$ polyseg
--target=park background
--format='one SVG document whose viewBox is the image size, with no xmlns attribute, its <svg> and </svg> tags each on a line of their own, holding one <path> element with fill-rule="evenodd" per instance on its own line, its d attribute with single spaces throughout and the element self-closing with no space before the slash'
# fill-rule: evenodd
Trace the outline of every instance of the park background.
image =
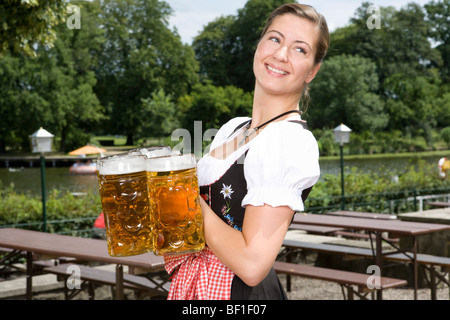
<svg viewBox="0 0 450 320">
<path fill-rule="evenodd" d="M 194 136 L 194 121 L 201 121 L 203 130 L 217 128 L 232 117 L 251 115 L 253 80 L 252 68 L 253 53 L 266 19 L 271 11 L 286 1 L 276 0 L 250 0 L 235 14 L 218 17 L 206 25 L 190 44 L 183 43 L 176 28 L 171 28 L 168 21 L 174 12 L 166 2 L 154 0 L 32 1 L 12 1 L 0 5 L 1 24 L 0 29 L 0 155 L 31 155 L 29 136 L 41 126 L 55 135 L 54 154 L 64 154 L 86 144 L 107 144 L 122 148 L 146 147 L 158 144 L 173 145 L 179 143 L 170 139 L 174 129 L 185 128 Z M 424 5 L 411 2 L 401 8 L 380 6 L 380 28 L 368 28 L 370 2 L 362 2 L 346 26 L 331 31 L 331 47 L 318 75 L 311 85 L 311 103 L 304 117 L 318 141 L 322 159 L 339 155 L 339 145 L 334 142 L 333 128 L 343 123 L 352 129 L 351 142 L 343 148 L 347 160 L 352 157 L 369 158 L 405 157 L 411 161 L 398 171 L 363 172 L 349 167 L 344 180 L 350 203 L 377 198 L 376 202 L 402 194 L 448 193 L 450 182 L 438 178 L 437 160 L 431 164 L 421 159 L 426 156 L 441 157 L 450 156 L 450 4 L 448 0 L 431 1 Z M 1 185 L 0 224 L 22 223 L 40 219 L 40 199 L 14 190 L 14 185 Z M 50 190 L 48 212 L 54 219 L 97 215 L 102 209 L 94 186 L 86 197 L 78 198 L 61 190 Z M 311 194 L 308 207 L 327 208 L 331 205 L 340 203 L 340 181 L 338 175 L 324 174 Z M 378 204 L 364 209 L 385 211 L 387 206 Z M 79 12 L 68 9 L 70 5 L 78 7 Z M 407 204 L 395 210 L 409 210 Z M 78 16 L 82 26 L 75 25 Z"/>
</svg>

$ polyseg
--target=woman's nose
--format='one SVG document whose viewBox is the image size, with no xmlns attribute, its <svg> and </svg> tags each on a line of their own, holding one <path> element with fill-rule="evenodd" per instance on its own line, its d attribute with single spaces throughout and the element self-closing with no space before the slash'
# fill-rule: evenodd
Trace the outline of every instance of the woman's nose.
<svg viewBox="0 0 450 320">
<path fill-rule="evenodd" d="M 288 61 L 288 51 L 287 47 L 283 46 L 282 46 L 275 52 L 274 57 L 276 59 L 279 61 L 286 62 Z"/>
</svg>

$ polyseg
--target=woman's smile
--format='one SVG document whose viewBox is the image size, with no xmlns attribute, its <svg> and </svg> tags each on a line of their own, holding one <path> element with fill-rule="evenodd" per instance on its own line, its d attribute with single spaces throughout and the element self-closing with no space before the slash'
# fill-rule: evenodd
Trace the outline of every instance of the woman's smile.
<svg viewBox="0 0 450 320">
<path fill-rule="evenodd" d="M 286 71 L 271 65 L 267 64 L 265 64 L 267 71 L 268 69 L 269 74 L 274 74 L 276 76 L 284 76 L 289 74 L 290 73 Z"/>
</svg>

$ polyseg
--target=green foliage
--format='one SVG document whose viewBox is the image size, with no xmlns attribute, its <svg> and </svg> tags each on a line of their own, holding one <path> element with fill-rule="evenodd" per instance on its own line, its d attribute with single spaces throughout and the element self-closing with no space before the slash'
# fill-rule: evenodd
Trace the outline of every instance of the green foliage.
<svg viewBox="0 0 450 320">
<path fill-rule="evenodd" d="M 164 91 L 161 88 L 158 92 L 154 92 L 150 98 L 142 99 L 141 117 L 147 121 L 142 122 L 140 127 L 135 128 L 136 132 L 135 133 L 137 138 L 143 138 L 153 136 L 162 136 L 170 134 L 175 129 L 179 127 L 178 119 L 176 116 L 176 105 L 171 100 L 170 96 L 165 95 Z"/>
<path fill-rule="evenodd" d="M 354 167 L 352 168 L 346 167 L 344 171 L 344 188 L 346 197 L 345 202 L 352 205 L 354 209 L 358 210 L 358 204 L 363 211 L 386 212 L 391 212 L 392 208 L 396 212 L 405 212 L 405 210 L 414 210 L 412 200 L 408 204 L 405 198 L 428 194 L 434 192 L 447 193 L 450 188 L 450 179 L 440 180 L 438 174 L 436 165 L 428 164 L 423 161 L 419 160 L 396 172 L 381 169 L 373 172 L 364 172 Z M 306 203 L 308 208 L 319 211 L 328 208 L 332 208 L 339 209 L 341 204 L 341 179 L 340 175 L 327 174 L 322 176 L 313 188 Z M 395 208 L 389 207 L 393 205 L 389 201 L 395 204 Z M 402 201 L 397 203 L 398 198 Z"/>
<path fill-rule="evenodd" d="M 311 95 L 312 105 L 307 114 L 307 118 L 312 127 L 323 127 L 330 123 L 344 123 L 355 131 L 370 130 L 377 130 L 382 129 L 386 126 L 388 118 L 383 109 L 384 105 L 379 96 L 375 93 L 378 89 L 379 84 L 376 72 L 376 65 L 369 59 L 357 56 L 343 55 L 339 55 L 330 58 L 323 64 L 319 73 L 313 81 L 311 85 Z"/>
<path fill-rule="evenodd" d="M 239 10 L 237 16 L 220 17 L 208 24 L 200 34 L 195 39 L 193 43 L 193 47 L 200 60 L 201 69 L 216 86 L 225 86 L 232 85 L 241 88 L 247 92 L 252 92 L 254 88 L 253 64 L 252 63 L 255 50 L 262 31 L 268 17 L 271 12 L 282 4 L 292 2 L 284 0 L 248 0 L 243 8 Z"/>
<path fill-rule="evenodd" d="M 171 8 L 164 2 L 155 0 L 108 0 L 101 3 L 103 27 L 105 31 L 105 41 L 102 45 L 102 49 L 98 57 L 99 62 L 96 74 L 98 81 L 96 88 L 96 93 L 103 105 L 107 107 L 107 114 L 110 120 L 106 128 L 107 132 L 121 133 L 127 135 L 127 145 L 134 145 L 135 134 L 140 132 L 136 128 L 142 127 L 148 119 L 141 116 L 142 99 L 146 99 L 161 90 L 175 99 L 187 93 L 189 88 L 197 82 L 198 65 L 191 47 L 183 44 L 178 34 L 169 29 L 167 20 L 172 12 Z"/>
<path fill-rule="evenodd" d="M 446 143 L 449 149 L 450 149 L 450 127 L 447 127 L 443 129 L 442 128 L 441 135 L 443 139 Z"/>
<path fill-rule="evenodd" d="M 48 224 L 47 230 L 51 232 L 64 232 L 79 229 L 91 228 L 93 224 L 93 218 L 96 218 L 102 210 L 100 199 L 98 192 L 91 190 L 85 196 L 77 197 L 68 192 L 62 192 L 53 188 L 48 195 L 46 205 L 46 214 L 48 222 L 56 220 L 86 219 L 85 221 L 77 222 L 70 224 Z M 21 224 L 31 224 L 36 223 L 34 228 L 42 231 L 40 223 L 43 221 L 42 204 L 41 197 L 28 194 L 20 193 L 15 192 L 13 187 L 3 188 L 0 184 L 0 225 Z"/>
<path fill-rule="evenodd" d="M 231 118 L 238 116 L 251 116 L 252 100 L 252 95 L 240 89 L 233 86 L 218 87 L 206 82 L 205 84 L 198 84 L 194 86 L 191 94 L 183 97 L 179 100 L 179 110 L 180 114 L 184 114 L 184 118 L 183 127 L 193 132 L 193 122 L 200 119 L 204 128 L 218 128 Z"/>
<path fill-rule="evenodd" d="M 17 54 L 22 54 L 32 57 L 36 57 L 37 55 L 34 45 L 38 43 L 49 48 L 53 47 L 55 41 L 57 37 L 55 27 L 65 20 L 65 16 L 67 12 L 67 2 L 58 0 L 29 0 L 25 1 L 21 0 L 7 0 L 0 2 L 0 15 L 1 19 L 0 30 L 0 58 L 8 53 Z"/>
<path fill-rule="evenodd" d="M 202 131 L 218 127 L 234 116 L 250 116 L 254 81 L 252 66 L 253 56 L 261 31 L 270 12 L 287 0 L 249 0 L 236 14 L 218 18 L 206 25 L 191 46 L 182 43 L 177 31 L 169 28 L 168 20 L 173 11 L 166 2 L 155 0 L 117 0 L 69 1 L 81 9 L 81 29 L 69 29 L 64 21 L 67 16 L 67 1 L 25 1 L 9 0 L 0 4 L 0 138 L 0 152 L 29 150 L 29 135 L 42 126 L 57 136 L 58 151 L 67 152 L 88 142 L 95 135 L 122 135 L 127 137 L 126 145 L 134 145 L 136 139 L 144 140 L 155 134 L 160 141 L 165 141 L 173 128 L 180 126 L 192 132 L 194 121 L 202 121 Z M 351 154 L 432 150 L 445 147 L 449 143 L 440 131 L 450 123 L 450 43 L 448 18 L 450 7 L 448 0 L 432 0 L 423 6 L 412 2 L 401 8 L 381 7 L 381 29 L 367 29 L 368 3 L 363 2 L 345 27 L 334 30 L 331 34 L 331 47 L 318 75 L 311 84 L 311 102 L 306 118 L 318 141 L 322 155 L 336 155 L 338 150 L 329 131 L 343 122 L 353 130 L 351 142 L 345 149 Z"/>
</svg>

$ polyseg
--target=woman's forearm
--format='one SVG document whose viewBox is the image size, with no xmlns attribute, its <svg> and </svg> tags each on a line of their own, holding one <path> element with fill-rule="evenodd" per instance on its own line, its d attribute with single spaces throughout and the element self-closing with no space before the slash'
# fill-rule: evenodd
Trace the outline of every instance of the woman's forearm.
<svg viewBox="0 0 450 320">
<path fill-rule="evenodd" d="M 271 267 L 279 251 L 291 218 L 293 213 L 292 210 L 284 208 L 258 207 L 247 208 L 242 232 L 230 227 L 219 218 L 201 198 L 204 221 L 205 236 L 207 244 L 218 258 L 237 275 L 249 286 L 254 286 L 264 279 Z"/>
</svg>

